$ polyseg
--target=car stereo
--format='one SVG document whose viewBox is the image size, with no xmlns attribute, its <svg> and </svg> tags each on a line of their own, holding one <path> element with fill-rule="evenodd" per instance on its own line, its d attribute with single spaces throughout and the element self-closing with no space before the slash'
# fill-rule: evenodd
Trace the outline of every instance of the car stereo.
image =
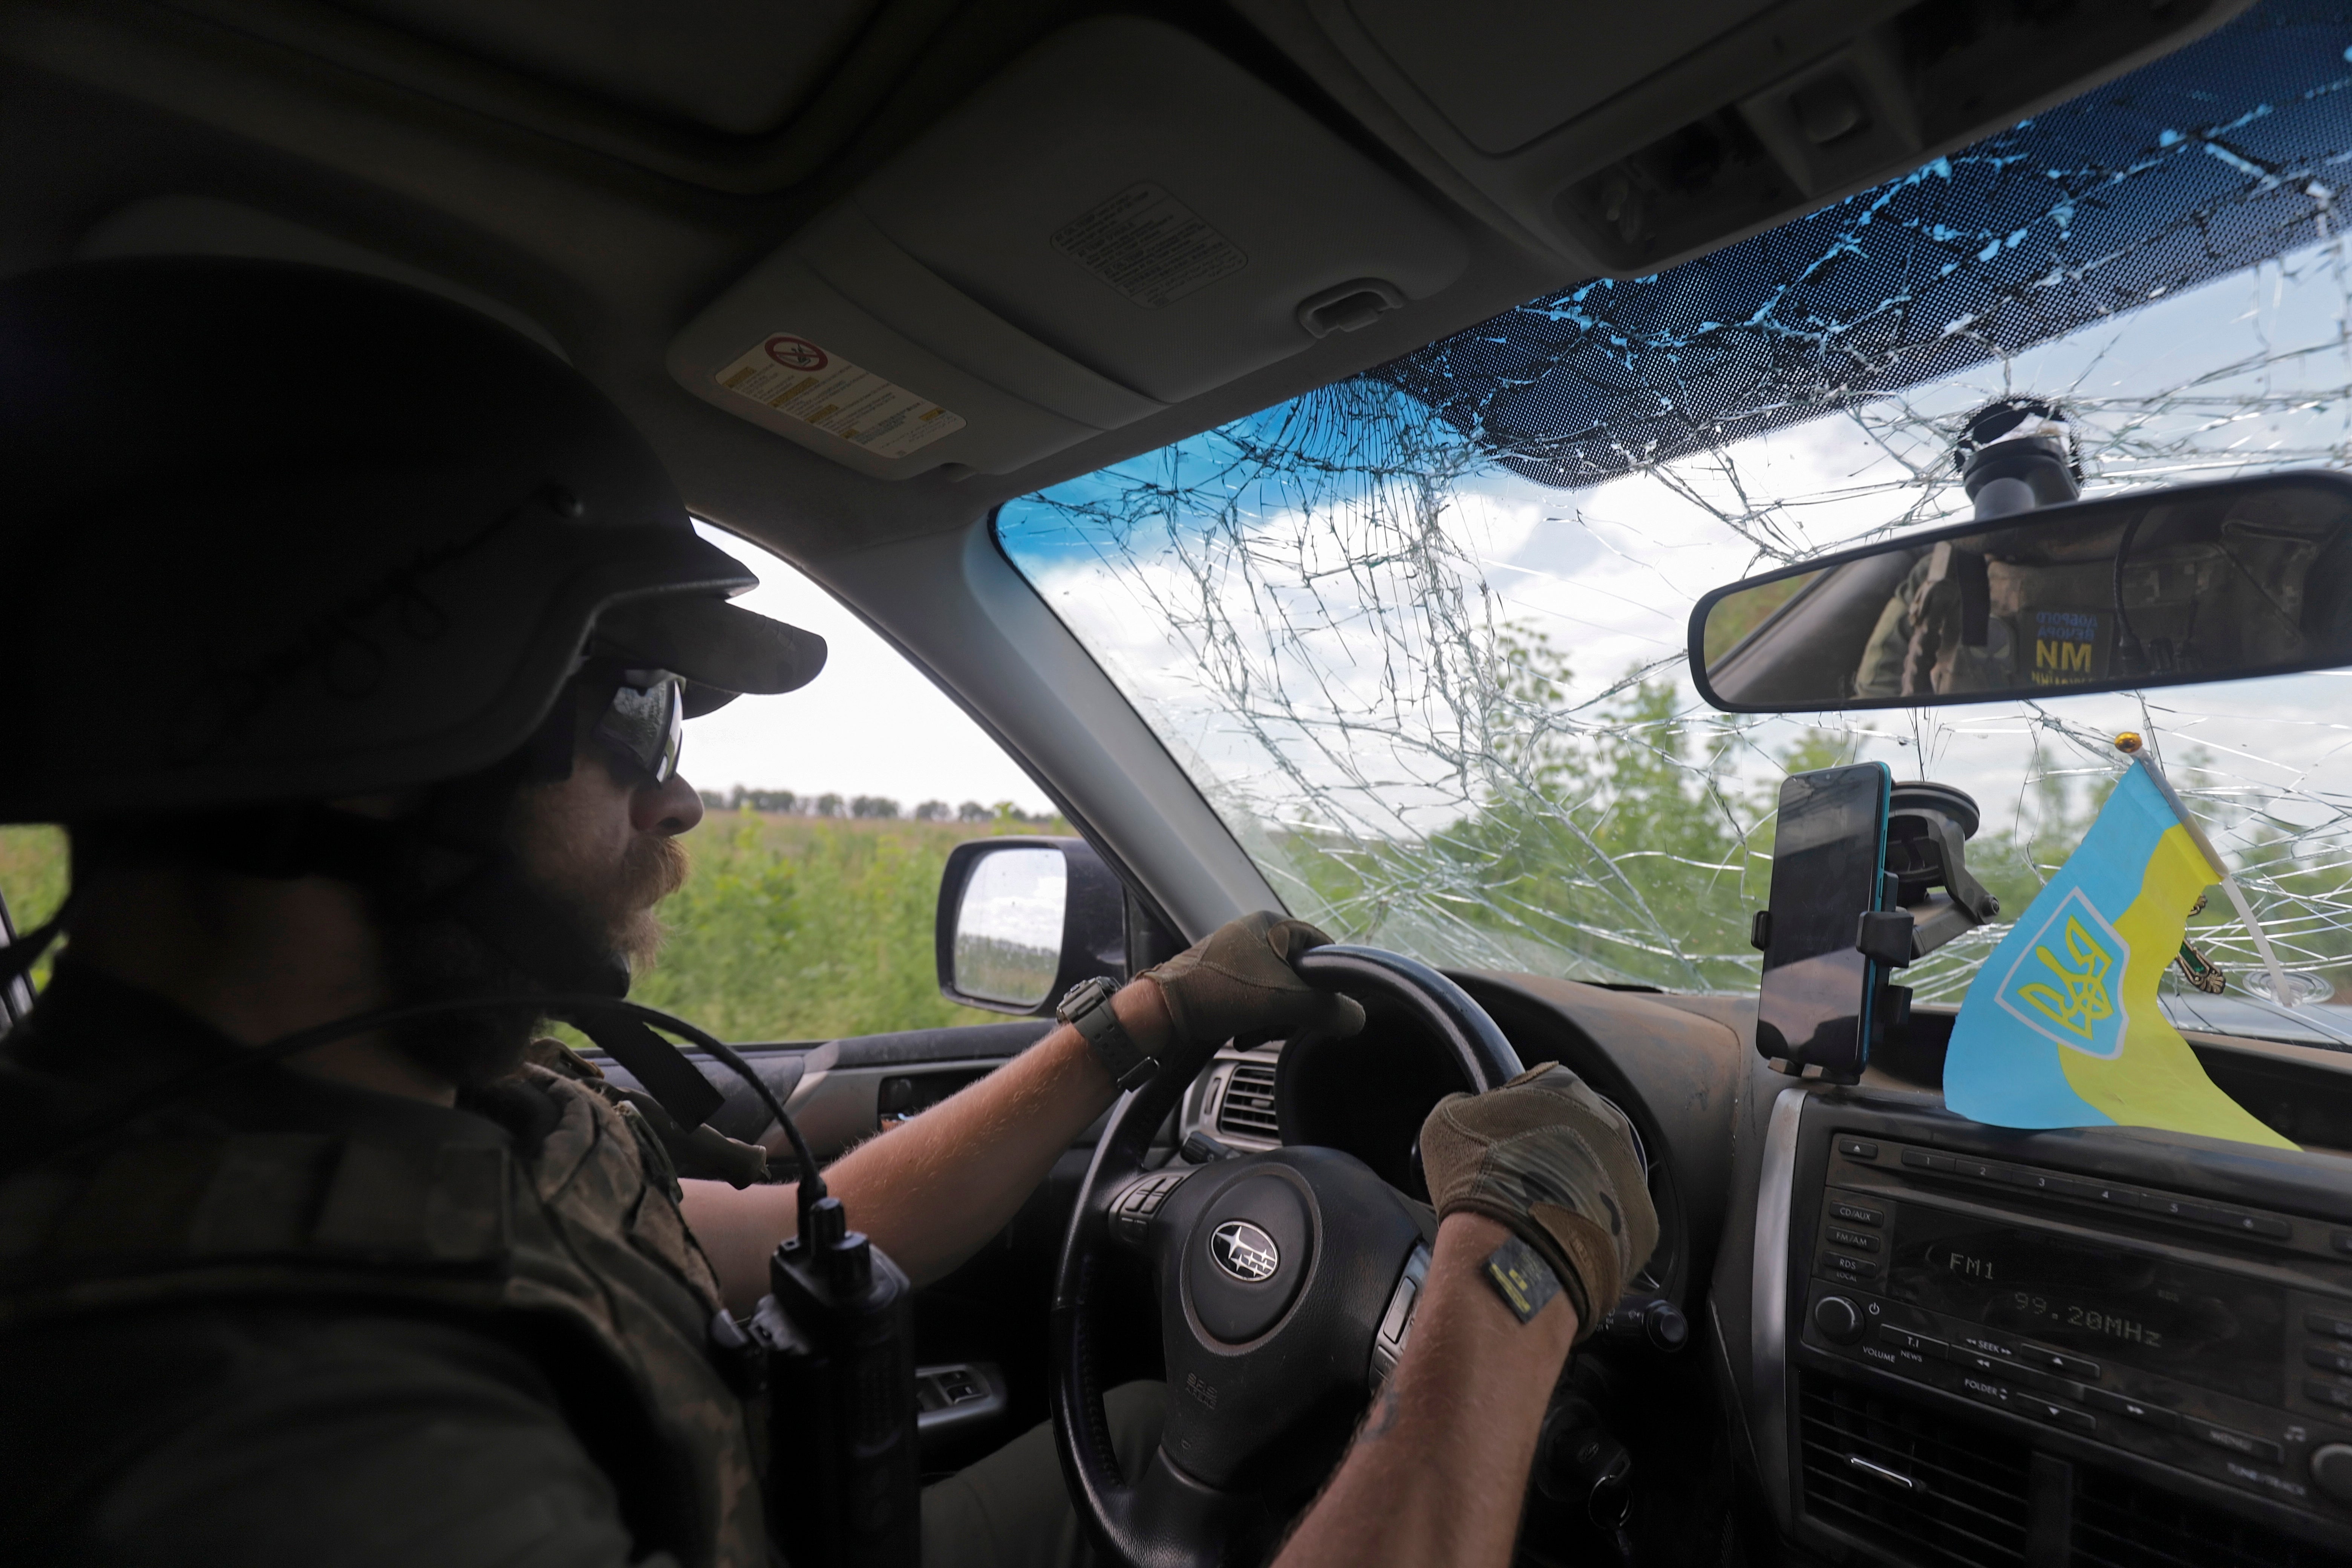
<svg viewBox="0 0 2352 1568">
<path fill-rule="evenodd" d="M 1941 1116 L 1852 1112 L 1827 1100 L 1804 1110 L 1804 1156 L 1794 1161 L 1787 1258 L 1786 1344 L 1792 1376 L 1835 1377 L 1895 1398 L 1896 1408 L 1943 1409 L 2013 1430 L 2031 1449 L 2126 1474 L 2174 1495 L 2204 1494 L 2308 1540 L 2352 1544 L 2352 1195 L 2339 1183 L 2315 1204 L 2316 1170 L 2297 1173 L 2307 1191 L 2275 1194 L 2279 1207 L 2183 1191 L 2230 1161 L 2202 1150 L 2108 1137 L 2092 1164 L 2147 1173 L 2137 1181 L 1965 1152 L 1967 1143 L 2001 1145 Z M 2008 1135 L 2011 1150 L 2087 1152 L 2094 1140 L 2082 1134 Z M 1883 1457 L 1853 1461 L 1863 1479 L 1886 1488 L 1927 1486 Z M 2237 1162 L 2239 1193 L 2254 1181 Z"/>
</svg>

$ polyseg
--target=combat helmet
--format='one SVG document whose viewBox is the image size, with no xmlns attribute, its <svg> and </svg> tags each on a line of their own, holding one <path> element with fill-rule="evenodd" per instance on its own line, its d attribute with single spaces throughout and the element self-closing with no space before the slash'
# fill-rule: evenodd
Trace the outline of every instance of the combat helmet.
<svg viewBox="0 0 2352 1568">
<path fill-rule="evenodd" d="M 555 990 L 621 993 L 626 964 L 540 939 L 551 923 L 476 825 L 553 731 L 567 769 L 573 681 L 657 676 L 676 718 L 806 683 L 824 662 L 822 638 L 728 604 L 757 579 L 698 532 L 655 452 L 589 380 L 540 345 L 468 308 L 410 288 L 335 269 L 236 258 L 144 258 L 59 266 L 0 283 L 0 625 L 21 695 L 0 754 L 0 822 L 64 822 L 94 842 L 176 824 L 172 843 L 267 876 L 328 875 L 376 883 L 434 858 L 433 897 Z M 439 803 L 383 826 L 331 806 L 348 797 L 416 791 Z M 27 963 L 28 942 L 0 960 L 0 970 Z"/>
<path fill-rule="evenodd" d="M 658 458 L 590 381 L 533 342 L 474 310 L 413 289 L 334 269 L 234 258 L 144 258 L 59 266 L 0 283 L 0 469 L 9 487 L 0 525 L 0 621 L 22 701 L 0 752 L 0 821 L 84 821 L 348 796 L 428 784 L 487 767 L 530 740 L 584 660 L 596 651 L 683 676 L 686 712 L 706 711 L 741 692 L 785 692 L 813 679 L 825 658 L 822 638 L 727 604 L 757 579 L 695 530 Z"/>
</svg>

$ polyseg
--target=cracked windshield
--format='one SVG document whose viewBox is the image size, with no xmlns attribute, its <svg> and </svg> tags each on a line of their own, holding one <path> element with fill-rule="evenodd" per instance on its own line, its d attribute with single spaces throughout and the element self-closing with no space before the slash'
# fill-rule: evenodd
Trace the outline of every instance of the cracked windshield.
<svg viewBox="0 0 2352 1568">
<path fill-rule="evenodd" d="M 1752 991 L 1759 971 L 1748 919 L 1766 900 L 1779 781 L 1789 772 L 1865 760 L 1965 790 L 1982 809 L 1969 862 L 2002 912 L 1906 972 L 1919 1002 L 1949 1004 L 2080 838 L 2127 762 L 2114 738 L 2138 731 L 2223 851 L 2278 955 L 2286 995 L 2222 899 L 2191 921 L 2190 939 L 2227 981 L 2216 996 L 2167 976 L 2168 1005 L 2179 1024 L 2352 1047 L 2352 676 L 2340 670 L 2148 691 L 1827 715 L 1724 715 L 1697 698 L 1685 656 L 1691 607 L 1708 588 L 1838 549 L 1969 516 L 1957 461 L 1972 416 L 2004 399 L 2033 403 L 2074 448 L 2085 496 L 2303 467 L 2341 468 L 2352 455 L 2352 282 L 2336 201 L 2352 184 L 2352 18 L 2270 4 L 2183 52 L 1885 186 L 1658 277 L 1591 282 L 1544 297 L 1384 367 L 1002 509 L 1002 545 L 1142 712 L 1293 910 L 1339 933 L 1444 963 L 1683 990 Z"/>
</svg>

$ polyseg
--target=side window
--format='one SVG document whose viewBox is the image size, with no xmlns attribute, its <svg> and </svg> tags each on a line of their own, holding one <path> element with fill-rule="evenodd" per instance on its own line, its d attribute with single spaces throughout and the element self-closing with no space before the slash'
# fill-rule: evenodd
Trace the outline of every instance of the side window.
<svg viewBox="0 0 2352 1568">
<path fill-rule="evenodd" d="M 737 1041 L 817 1039 L 963 1023 L 1002 1022 L 1003 1016 L 951 1005 L 938 991 L 932 931 L 940 876 L 950 849 L 966 838 L 996 833 L 1069 833 L 1042 792 L 984 731 L 885 641 L 788 563 L 748 542 L 706 526 L 704 534 L 744 561 L 762 584 L 738 604 L 822 634 L 830 647 L 824 673 L 800 692 L 741 699 L 689 724 L 680 771 L 701 790 L 709 815 L 687 839 L 693 874 L 664 908 L 665 945 L 633 994 Z"/>
<path fill-rule="evenodd" d="M 19 932 L 34 931 L 52 918 L 62 902 L 67 884 L 68 847 L 62 831 L 50 826 L 0 826 L 0 946 L 9 945 Z M 23 1016 L 39 984 L 46 981 L 51 958 L 45 954 L 36 964 L 29 977 L 0 986 L 0 1034 L 4 1034 Z"/>
<path fill-rule="evenodd" d="M 680 771 L 702 791 L 708 816 L 686 839 L 692 868 L 688 885 L 664 906 L 665 943 L 632 994 L 735 1041 L 807 1040 L 1003 1019 L 950 1003 L 937 990 L 933 928 L 939 885 L 948 853 L 965 838 L 999 833 L 1069 833 L 1042 792 L 983 731 L 863 623 L 782 560 L 709 527 L 706 535 L 743 560 L 762 581 L 740 604 L 824 635 L 831 651 L 823 675 L 798 693 L 743 699 L 688 724 Z M 0 907 L 21 932 L 53 916 L 67 889 L 67 840 L 58 827 L 0 826 Z M 13 1007 L 0 996 L 0 1034 L 13 1020 Z M 47 978 L 47 956 L 33 971 L 34 988 Z"/>
</svg>

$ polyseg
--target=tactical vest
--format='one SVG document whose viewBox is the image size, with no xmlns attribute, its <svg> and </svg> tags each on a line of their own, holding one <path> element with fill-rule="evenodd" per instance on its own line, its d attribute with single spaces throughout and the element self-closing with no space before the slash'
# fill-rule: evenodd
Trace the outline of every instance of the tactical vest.
<svg viewBox="0 0 2352 1568">
<path fill-rule="evenodd" d="M 535 1155 L 525 1159 L 497 1141 L 437 1142 L 280 1132 L 167 1133 L 130 1142 L 72 1172 L 41 1168 L 0 1183 L 0 1354 L 11 1327 L 60 1316 L 201 1303 L 300 1301 L 433 1310 L 478 1320 L 487 1331 L 541 1357 L 551 1379 L 602 1376 L 631 1405 L 633 1428 L 651 1435 L 656 1452 L 632 1451 L 625 1467 L 598 1453 L 631 1518 L 663 1518 L 661 1544 L 688 1564 L 750 1568 L 770 1563 L 748 1406 L 713 1329 L 722 1311 L 717 1279 L 681 1220 L 666 1153 L 635 1109 L 537 1066 L 524 1068 L 524 1087 L 547 1097 L 556 1114 Z M 740 1344 L 730 1321 L 719 1337 Z"/>
</svg>

